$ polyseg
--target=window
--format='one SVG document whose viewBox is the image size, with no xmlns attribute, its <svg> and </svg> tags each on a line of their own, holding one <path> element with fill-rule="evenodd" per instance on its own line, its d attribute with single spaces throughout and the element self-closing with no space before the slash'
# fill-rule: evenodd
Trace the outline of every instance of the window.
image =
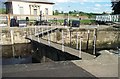
<svg viewBox="0 0 120 79">
<path fill-rule="evenodd" d="M 24 14 L 24 10 L 23 7 L 19 7 L 20 13 L 20 14 Z"/>
<path fill-rule="evenodd" d="M 48 8 L 45 8 L 45 15 L 48 15 Z"/>
<path fill-rule="evenodd" d="M 34 15 L 37 15 L 37 9 L 34 9 Z"/>
</svg>

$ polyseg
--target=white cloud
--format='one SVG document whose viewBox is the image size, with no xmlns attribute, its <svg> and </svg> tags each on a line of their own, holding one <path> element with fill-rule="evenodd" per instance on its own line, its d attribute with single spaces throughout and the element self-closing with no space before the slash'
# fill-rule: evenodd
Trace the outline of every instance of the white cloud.
<svg viewBox="0 0 120 79">
<path fill-rule="evenodd" d="M 86 4 L 84 2 L 80 2 L 81 5 Z"/>
<path fill-rule="evenodd" d="M 80 6 L 80 7 L 72 7 L 72 4 L 70 8 L 67 7 L 62 7 L 62 6 L 60 6 L 62 4 L 58 5 L 59 7 L 54 7 L 54 9 L 60 10 L 59 11 L 64 11 L 64 12 L 70 11 L 70 10 L 74 10 L 75 8 L 76 10 L 85 11 L 85 12 L 96 12 L 96 13 L 102 13 L 102 12 L 111 12 L 110 6 L 111 7 L 111 4 L 110 4 L 111 0 L 89 0 L 89 1 L 88 0 L 51 0 L 56 2 L 56 4 L 59 4 L 59 3 L 67 3 L 67 2 L 72 2 L 72 3 L 75 3 L 75 4 L 73 4 L 73 5 Z M 92 5 L 89 4 L 87 5 L 87 3 L 86 2 L 92 2 Z M 105 3 L 99 3 L 101 1 L 101 2 L 105 2 Z M 79 3 L 77 4 L 77 5 L 76 4 L 75 2 Z M 83 5 L 83 4 L 86 4 L 86 5 Z M 107 4 L 106 2 L 108 2 Z M 98 2 L 98 3 L 95 3 Z M 85 6 L 87 6 L 85 7 Z M 79 4 L 79 5 L 78 4 Z M 83 5 L 83 6 L 82 6 Z"/>
<path fill-rule="evenodd" d="M 91 12 L 100 13 L 105 12 L 109 13 L 113 11 L 108 8 L 100 7 L 91 7 Z M 101 4 L 101 6 L 102 6 L 102 5 Z"/>
<path fill-rule="evenodd" d="M 111 7 L 111 4 L 95 4 L 96 7 L 103 7 L 101 6 L 106 7 Z"/>
<path fill-rule="evenodd" d="M 113 5 L 109 4 L 105 4 L 102 6 L 108 6 L 108 7 Z"/>
<path fill-rule="evenodd" d="M 99 10 L 99 8 L 95 8 L 97 7 L 93 8 L 93 10 Z"/>
<path fill-rule="evenodd" d="M 60 3 L 69 2 L 111 2 L 111 0 L 51 0 L 51 1 Z"/>
<path fill-rule="evenodd" d="M 58 9 L 62 11 L 64 9 L 61 7 Z"/>
<path fill-rule="evenodd" d="M 101 7 L 101 5 L 99 4 L 95 4 L 96 7 Z"/>
<path fill-rule="evenodd" d="M 62 3 L 67 2 L 77 2 L 74 0 L 51 0 L 54 2 Z"/>
</svg>

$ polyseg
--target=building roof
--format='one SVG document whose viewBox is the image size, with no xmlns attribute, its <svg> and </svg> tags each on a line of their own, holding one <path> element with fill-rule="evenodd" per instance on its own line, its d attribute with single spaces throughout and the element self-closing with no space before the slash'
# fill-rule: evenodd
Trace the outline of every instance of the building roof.
<svg viewBox="0 0 120 79">
<path fill-rule="evenodd" d="M 50 2 L 47 0 L 8 0 L 4 3 L 9 2 L 15 1 L 26 2 L 35 3 L 39 3 L 50 4 L 54 4 L 56 3 Z"/>
</svg>

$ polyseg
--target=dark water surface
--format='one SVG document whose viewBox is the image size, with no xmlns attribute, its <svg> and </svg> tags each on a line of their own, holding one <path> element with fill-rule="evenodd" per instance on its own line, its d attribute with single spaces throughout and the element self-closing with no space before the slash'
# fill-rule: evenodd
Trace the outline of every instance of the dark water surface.
<svg viewBox="0 0 120 79">
<path fill-rule="evenodd" d="M 3 45 L 2 48 L 2 65 L 6 65 L 19 64 L 24 64 L 39 63 L 44 63 L 49 62 L 62 61 L 77 60 L 81 59 L 77 57 L 65 52 L 64 53 L 61 51 L 57 50 L 53 48 L 48 47 L 50 46 L 46 47 L 42 47 L 42 45 L 36 46 L 38 45 L 33 45 L 30 43 L 26 44 L 22 44 L 8 45 Z M 39 51 L 34 49 L 36 48 L 39 47 Z M 46 50 L 47 47 L 47 52 Z M 44 50 L 45 52 L 42 51 Z"/>
<path fill-rule="evenodd" d="M 2 64 L 5 65 L 17 64 L 21 64 L 32 63 L 32 59 L 31 50 L 32 50 L 31 45 L 30 43 L 26 44 L 21 44 L 7 45 L 3 45 L 2 48 Z"/>
</svg>

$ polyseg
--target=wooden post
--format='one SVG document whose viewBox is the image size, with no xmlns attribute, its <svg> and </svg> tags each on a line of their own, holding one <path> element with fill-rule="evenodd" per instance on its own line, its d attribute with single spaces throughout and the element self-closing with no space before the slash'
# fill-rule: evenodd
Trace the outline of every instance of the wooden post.
<svg viewBox="0 0 120 79">
<path fill-rule="evenodd" d="M 43 57 L 43 61 L 45 64 L 46 59 L 46 55 L 45 57 L 46 53 L 44 49 L 42 49 Z"/>
<path fill-rule="evenodd" d="M 32 33 L 30 31 L 30 37 L 32 40 Z"/>
<path fill-rule="evenodd" d="M 47 27 L 48 35 L 48 44 L 50 47 L 50 37 L 48 28 Z"/>
<path fill-rule="evenodd" d="M 50 36 L 50 41 L 52 41 L 52 34 L 51 36 L 52 32 L 52 29 L 50 29 L 50 33 L 51 31 Z"/>
<path fill-rule="evenodd" d="M 54 39 L 55 43 L 57 42 L 56 35 L 56 30 L 54 34 L 54 38 L 55 40 Z"/>
<path fill-rule="evenodd" d="M 94 49 L 93 50 L 93 54 L 96 55 L 96 36 L 94 36 L 94 46 L 93 44 Z"/>
<path fill-rule="evenodd" d="M 87 41 L 86 50 L 88 50 L 89 42 L 90 30 L 88 30 L 87 35 Z"/>
<path fill-rule="evenodd" d="M 41 32 L 41 28 L 38 27 L 38 36 Z M 40 36 L 39 37 L 40 39 Z"/>
<path fill-rule="evenodd" d="M 80 36 L 80 41 L 79 52 L 79 58 L 82 58 L 82 51 L 81 53 L 82 49 L 82 38 Z"/>
<path fill-rule="evenodd" d="M 12 49 L 13 53 L 13 57 L 15 57 L 15 53 L 14 42 L 14 35 L 13 37 L 14 31 L 12 30 L 10 30 L 11 38 Z"/>
<path fill-rule="evenodd" d="M 10 14 L 8 14 L 8 25 L 10 28 Z"/>
<path fill-rule="evenodd" d="M 25 31 L 26 29 L 26 33 L 25 38 L 29 37 L 28 36 L 28 32 L 26 27 Z M 28 40 L 26 38 L 26 43 L 28 43 Z"/>
<path fill-rule="evenodd" d="M 71 46 L 71 28 L 70 30 L 70 48 Z"/>
<path fill-rule="evenodd" d="M 42 30 L 42 38 L 44 34 L 43 33 L 43 27 Z"/>
<path fill-rule="evenodd" d="M 40 42 L 40 38 L 38 34 L 38 42 Z"/>
<path fill-rule="evenodd" d="M 97 34 L 97 29 L 94 29 L 94 31 L 93 38 L 94 36 L 93 43 L 93 54 L 96 55 L 96 46 Z"/>
<path fill-rule="evenodd" d="M 12 30 L 10 30 L 11 38 L 11 43 L 14 44 L 14 39 L 13 35 L 14 31 Z"/>
<path fill-rule="evenodd" d="M 1 36 L 1 41 L 0 39 L 1 44 L 3 44 L 2 37 L 2 33 L 0 34 Z"/>
<path fill-rule="evenodd" d="M 77 34 L 76 41 L 76 49 L 78 49 L 78 31 L 77 33 L 76 36 Z"/>
<path fill-rule="evenodd" d="M 35 36 L 37 33 L 37 26 L 35 26 Z"/>
<path fill-rule="evenodd" d="M 64 31 L 62 29 L 62 50 L 64 53 Z"/>
</svg>

